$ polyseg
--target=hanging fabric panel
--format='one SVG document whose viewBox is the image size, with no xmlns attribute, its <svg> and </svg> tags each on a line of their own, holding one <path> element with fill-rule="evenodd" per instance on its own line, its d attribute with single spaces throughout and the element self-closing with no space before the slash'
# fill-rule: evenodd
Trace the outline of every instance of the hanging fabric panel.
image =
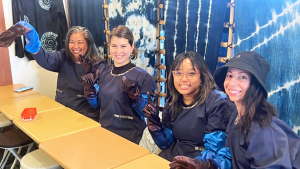
<svg viewBox="0 0 300 169">
<path fill-rule="evenodd" d="M 279 110 L 279 117 L 283 120 L 300 136 L 300 70 L 299 64 L 300 62 L 299 52 L 300 40 L 300 14 L 300 0 L 281 1 L 275 0 L 252 0 L 248 1 L 240 0 L 236 0 L 235 11 L 235 24 L 236 26 L 234 39 L 236 40 L 235 53 L 242 51 L 254 51 L 260 53 L 270 64 L 271 68 L 267 79 L 266 86 L 268 90 L 268 100 L 276 106 Z"/>
<path fill-rule="evenodd" d="M 52 52 L 59 50 L 64 47 L 64 42 L 67 30 L 68 30 L 67 22 L 63 4 L 62 0 L 12 0 L 13 20 L 14 24 L 21 20 L 27 22 L 33 26 L 36 30 L 42 43 L 42 47 L 45 51 Z M 26 41 L 23 38 L 24 46 L 22 42 L 21 37 L 17 37 L 15 41 L 16 56 L 23 58 L 25 53 L 29 60 L 34 60 L 30 53 L 27 52 L 24 47 L 26 45 Z"/>
<path fill-rule="evenodd" d="M 166 64 L 168 71 L 175 57 L 179 54 L 186 51 L 195 51 L 199 53 L 204 57 L 212 74 L 216 68 L 222 33 L 226 9 L 226 5 L 227 1 L 221 0 L 165 0 L 165 19 L 166 23 L 165 28 L 166 39 L 165 43 L 166 53 Z"/>
<path fill-rule="evenodd" d="M 103 20 L 103 10 L 102 6 L 104 2 L 103 0 L 89 0 L 85 1 L 81 0 L 69 0 L 69 7 L 71 22 L 71 26 L 81 26 L 85 27 L 90 31 L 93 36 L 94 41 L 97 47 L 103 46 L 103 32 L 102 25 L 104 21 Z"/>
<path fill-rule="evenodd" d="M 157 25 L 156 16 L 156 0 L 138 0 L 140 1 L 124 0 L 121 1 L 117 0 L 108 0 L 109 10 L 109 26 L 110 30 L 119 25 L 124 25 L 128 27 L 132 30 L 134 37 L 136 47 L 138 50 L 138 57 L 135 62 L 136 66 L 140 67 L 144 69 L 153 75 L 154 71 L 155 56 L 156 44 L 156 23 Z"/>
</svg>

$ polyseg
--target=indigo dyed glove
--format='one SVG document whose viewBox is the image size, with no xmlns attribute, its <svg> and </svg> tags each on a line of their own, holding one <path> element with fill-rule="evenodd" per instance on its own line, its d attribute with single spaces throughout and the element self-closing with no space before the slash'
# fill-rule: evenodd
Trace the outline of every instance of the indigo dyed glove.
<svg viewBox="0 0 300 169">
<path fill-rule="evenodd" d="M 28 23 L 24 21 L 20 21 L 16 24 L 19 24 L 24 26 L 30 29 L 30 31 L 25 34 L 27 44 L 26 44 L 25 48 L 28 52 L 33 53 L 37 53 L 39 51 L 42 44 L 43 43 L 39 40 L 39 36 L 34 27 Z"/>
<path fill-rule="evenodd" d="M 208 161 L 203 162 L 199 159 L 193 159 L 188 157 L 182 156 L 177 156 L 173 159 L 174 161 L 169 164 L 170 168 L 171 169 L 217 169 L 217 168 L 211 160 L 206 160 Z"/>
<path fill-rule="evenodd" d="M 147 93 L 148 99 L 148 103 L 142 110 L 143 114 L 147 117 L 147 123 L 149 130 L 153 131 L 158 130 L 162 128 L 162 124 L 158 115 L 159 115 L 159 111 L 158 100 L 159 92 L 155 92 L 155 94 L 154 101 L 152 101 L 151 97 L 148 91 Z"/>
<path fill-rule="evenodd" d="M 92 73 L 93 63 L 91 60 L 84 55 L 80 54 L 78 60 L 79 60 L 81 64 L 84 68 L 87 74 L 90 73 Z"/>
<path fill-rule="evenodd" d="M 94 72 L 96 73 L 89 73 L 83 76 L 81 76 L 81 79 L 84 85 L 84 96 L 87 97 L 88 95 L 92 95 L 97 93 L 98 89 L 94 86 L 97 85 L 97 82 L 99 78 L 98 75 L 98 71 Z"/>
<path fill-rule="evenodd" d="M 31 29 L 27 28 L 29 27 L 24 26 L 20 23 L 19 22 L 17 23 L 9 28 L 9 29 L 0 34 L 0 47 L 9 47 L 15 39 L 16 38 L 19 36 L 20 36 L 30 31 Z"/>
<path fill-rule="evenodd" d="M 137 83 L 131 79 L 127 78 L 124 75 L 122 78 L 122 86 L 123 92 L 127 93 L 129 98 L 132 99 L 133 102 L 137 102 L 137 100 L 140 95 L 139 91 L 139 87 Z"/>
</svg>

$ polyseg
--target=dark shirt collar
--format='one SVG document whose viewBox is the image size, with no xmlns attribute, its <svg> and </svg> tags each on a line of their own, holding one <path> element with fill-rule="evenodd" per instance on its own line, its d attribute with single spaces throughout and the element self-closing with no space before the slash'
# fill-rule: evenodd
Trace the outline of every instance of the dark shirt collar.
<svg viewBox="0 0 300 169">
<path fill-rule="evenodd" d="M 129 63 L 123 66 L 119 67 L 117 67 L 113 66 L 113 68 L 112 73 L 115 74 L 121 74 L 125 72 L 134 67 L 136 66 L 130 62 Z"/>
</svg>

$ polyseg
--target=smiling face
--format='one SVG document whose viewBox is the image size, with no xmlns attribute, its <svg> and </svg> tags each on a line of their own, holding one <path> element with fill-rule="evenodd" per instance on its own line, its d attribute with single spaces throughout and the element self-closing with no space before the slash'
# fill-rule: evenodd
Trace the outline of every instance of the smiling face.
<svg viewBox="0 0 300 169">
<path fill-rule="evenodd" d="M 195 94 L 196 95 L 200 88 L 201 80 L 200 76 L 200 71 L 195 67 L 193 67 L 193 65 L 190 59 L 188 58 L 187 58 L 182 61 L 182 62 L 173 72 L 174 81 L 174 85 L 177 91 L 181 94 L 182 94 L 184 98 L 194 98 Z M 179 71 L 179 75 L 175 75 L 178 73 Z"/>
<path fill-rule="evenodd" d="M 116 37 L 117 36 L 113 36 L 111 39 L 110 50 L 110 54 L 111 54 L 114 61 L 114 65 L 117 67 L 120 67 L 125 65 L 129 63 L 130 61 L 130 55 L 132 52 L 134 48 L 134 44 L 131 46 L 129 43 L 128 39 Z"/>
<path fill-rule="evenodd" d="M 80 54 L 85 55 L 88 49 L 88 45 L 85 38 L 83 34 L 78 32 L 79 33 L 73 33 L 70 37 L 69 44 L 68 44 L 70 52 L 71 52 L 73 60 L 76 62 L 80 61 L 78 59 L 78 58 Z"/>
<path fill-rule="evenodd" d="M 236 105 L 238 107 L 242 105 L 242 102 L 245 95 L 250 86 L 251 78 L 251 74 L 247 71 L 235 68 L 228 68 L 226 76 L 224 83 L 224 87 L 225 91 L 228 95 L 231 101 L 233 101 Z"/>
</svg>

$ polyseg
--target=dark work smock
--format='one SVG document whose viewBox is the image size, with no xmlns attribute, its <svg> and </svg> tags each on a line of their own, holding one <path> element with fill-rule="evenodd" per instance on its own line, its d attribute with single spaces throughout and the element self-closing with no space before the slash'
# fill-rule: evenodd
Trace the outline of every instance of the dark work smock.
<svg viewBox="0 0 300 169">
<path fill-rule="evenodd" d="M 102 74 L 99 81 L 99 93 L 98 95 L 100 103 L 101 110 L 100 117 L 100 123 L 102 127 L 107 129 L 137 144 L 138 144 L 141 138 L 146 125 L 144 118 L 137 113 L 132 106 L 132 102 L 126 93 L 123 92 L 122 85 L 122 77 L 124 76 L 134 81 L 138 82 L 140 94 L 146 94 L 148 91 L 152 96 L 154 93 L 154 81 L 150 74 L 144 70 L 138 67 L 132 67 L 120 74 L 114 74 L 112 73 L 114 66 L 112 65 L 108 65 Z"/>
<path fill-rule="evenodd" d="M 189 107 L 184 107 L 183 110 L 176 119 L 175 121 L 171 121 L 171 116 L 172 112 L 170 107 L 166 103 L 163 112 L 163 117 L 162 122 L 164 127 L 171 129 L 175 138 L 178 142 L 173 143 L 170 147 L 162 151 L 159 155 L 160 156 L 170 161 L 173 161 L 173 157 L 178 156 L 176 155 L 187 156 L 193 159 L 201 154 L 199 147 L 204 147 L 203 139 L 205 134 L 217 131 L 221 131 L 225 132 L 231 114 L 236 108 L 235 106 L 224 93 L 216 90 L 211 90 L 208 97 L 204 103 Z M 167 101 L 170 102 L 171 98 Z"/>
<path fill-rule="evenodd" d="M 64 49 L 53 53 L 47 52 L 41 47 L 37 54 L 33 55 L 39 65 L 44 68 L 50 71 L 58 72 L 57 86 L 56 95 L 56 101 L 98 122 L 99 118 L 99 112 L 100 112 L 99 108 L 95 109 L 89 104 L 87 100 L 84 96 L 84 87 L 81 81 L 80 77 L 86 74 L 84 69 L 82 65 L 76 63 L 71 59 L 67 57 Z M 98 65 L 106 65 L 102 63 Z"/>
<path fill-rule="evenodd" d="M 49 52 L 53 52 L 58 51 L 64 48 L 65 39 L 68 29 L 67 21 L 64 9 L 64 5 L 62 0 L 12 0 L 12 4 L 13 20 L 14 24 L 21 20 L 25 21 L 34 27 L 38 33 L 39 39 L 42 43 L 42 48 Z M 15 44 L 16 56 L 23 58 L 25 53 L 29 60 L 34 60 L 32 54 L 25 50 L 25 46 L 27 43 L 24 35 L 22 40 L 20 36 L 15 39 Z"/>
<path fill-rule="evenodd" d="M 292 129 L 276 116 L 273 117 L 270 125 L 266 127 L 261 128 L 257 122 L 252 123 L 251 131 L 241 133 L 237 128 L 234 122 L 238 114 L 237 111 L 232 114 L 229 124 L 228 124 L 226 145 L 230 148 L 232 160 L 232 168 L 235 169 L 268 168 L 273 169 L 286 168 L 284 169 L 300 168 L 300 138 L 294 133 Z"/>
</svg>

